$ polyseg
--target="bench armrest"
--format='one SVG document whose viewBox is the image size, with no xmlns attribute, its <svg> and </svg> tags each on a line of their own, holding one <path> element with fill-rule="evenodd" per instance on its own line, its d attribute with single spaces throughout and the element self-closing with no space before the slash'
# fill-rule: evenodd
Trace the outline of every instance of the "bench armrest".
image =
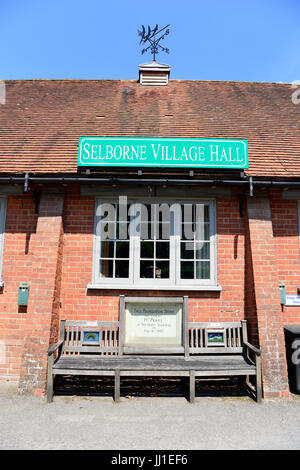
<svg viewBox="0 0 300 470">
<path fill-rule="evenodd" d="M 57 349 L 64 343 L 64 340 L 59 340 L 59 341 L 48 349 L 48 354 L 49 356 L 53 354 L 56 350 Z"/>
<path fill-rule="evenodd" d="M 261 353 L 260 349 L 259 349 L 247 342 L 242 343 L 249 349 L 253 351 L 258 357 L 259 355 L 260 357 Z"/>
</svg>

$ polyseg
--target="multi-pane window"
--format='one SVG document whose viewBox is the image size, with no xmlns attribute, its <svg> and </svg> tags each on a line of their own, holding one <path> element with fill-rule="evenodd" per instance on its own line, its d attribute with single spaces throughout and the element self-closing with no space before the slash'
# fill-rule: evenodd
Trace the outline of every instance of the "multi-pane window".
<svg viewBox="0 0 300 470">
<path fill-rule="evenodd" d="M 211 241 L 210 240 L 210 205 L 200 204 L 187 205 L 186 203 L 185 208 L 182 204 L 182 212 L 185 216 L 182 223 L 182 235 L 180 245 L 180 277 L 183 279 L 209 279 L 211 267 L 210 252 Z"/>
<path fill-rule="evenodd" d="M 120 207 L 118 203 L 100 203 L 97 208 L 96 215 L 96 233 L 97 241 L 95 249 L 96 253 L 96 261 L 95 272 L 96 278 L 100 281 L 110 279 L 129 279 L 130 247 L 130 237 L 128 236 L 129 222 L 128 214 L 124 220 L 120 215 Z"/>
<path fill-rule="evenodd" d="M 93 278 L 93 284 L 112 285 L 122 285 L 159 288 L 159 286 L 195 286 L 205 284 L 216 285 L 215 254 L 215 204 L 213 200 L 192 202 L 165 201 L 160 203 L 149 201 L 128 201 L 124 198 L 120 201 L 107 202 L 109 201 L 96 200 Z"/>
<path fill-rule="evenodd" d="M 100 223 L 102 236 L 100 241 L 99 274 L 101 278 L 129 278 L 129 247 L 130 241 L 127 235 L 128 233 L 128 222 L 120 222 L 119 217 L 119 205 L 114 203 L 109 211 L 104 209 Z"/>
<path fill-rule="evenodd" d="M 143 279 L 170 279 L 170 222 L 167 215 L 164 221 L 164 212 L 159 210 L 159 204 L 153 204 L 151 205 L 147 204 L 144 216 L 141 210 L 141 217 L 142 221 L 139 228 L 137 226 L 137 233 L 140 233 L 139 254 L 139 277 Z"/>
</svg>

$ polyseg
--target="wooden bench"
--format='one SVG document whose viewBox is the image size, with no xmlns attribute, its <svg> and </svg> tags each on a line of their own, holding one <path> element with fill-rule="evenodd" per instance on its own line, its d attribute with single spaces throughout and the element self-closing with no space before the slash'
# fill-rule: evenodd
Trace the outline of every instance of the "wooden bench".
<svg viewBox="0 0 300 470">
<path fill-rule="evenodd" d="M 112 322 L 101 321 L 93 322 L 82 321 L 60 320 L 60 340 L 48 350 L 47 401 L 51 402 L 53 398 L 53 380 L 55 375 L 113 376 L 115 381 L 114 394 L 114 401 L 120 401 L 120 378 L 134 376 L 189 377 L 189 398 L 192 403 L 195 397 L 195 378 L 200 377 L 220 377 L 245 376 L 247 385 L 253 391 L 249 378 L 255 375 L 255 391 L 257 403 L 262 400 L 261 366 L 260 351 L 248 343 L 246 321 L 216 323 L 188 322 L 187 298 L 181 298 L 183 307 L 182 334 L 182 346 L 174 348 L 159 347 L 153 348 L 128 348 L 125 343 L 125 327 L 124 316 L 126 300 L 141 302 L 139 298 L 128 298 L 122 297 L 120 304 L 120 321 Z M 89 335 L 94 336 L 91 343 Z M 164 299 L 166 303 L 171 299 Z"/>
</svg>

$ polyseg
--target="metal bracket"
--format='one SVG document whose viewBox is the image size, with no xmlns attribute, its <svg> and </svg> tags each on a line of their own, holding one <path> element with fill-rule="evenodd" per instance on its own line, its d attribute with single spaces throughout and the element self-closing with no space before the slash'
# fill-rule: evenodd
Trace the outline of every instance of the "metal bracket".
<svg viewBox="0 0 300 470">
<path fill-rule="evenodd" d="M 28 190 L 29 177 L 29 173 L 27 172 L 25 173 L 24 186 L 24 192 L 27 192 Z"/>
<path fill-rule="evenodd" d="M 253 197 L 253 179 L 251 175 L 249 178 L 250 192 L 250 196 Z"/>
</svg>

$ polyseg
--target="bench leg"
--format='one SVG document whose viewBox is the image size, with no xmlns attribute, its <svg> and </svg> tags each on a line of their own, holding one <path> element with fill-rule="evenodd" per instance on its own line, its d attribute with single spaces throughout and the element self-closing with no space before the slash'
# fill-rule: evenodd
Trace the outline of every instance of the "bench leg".
<svg viewBox="0 0 300 470">
<path fill-rule="evenodd" d="M 52 368 L 53 364 L 53 356 L 50 356 L 48 359 L 47 378 L 47 403 L 51 403 L 53 400 L 53 388 L 54 380 Z"/>
<path fill-rule="evenodd" d="M 115 403 L 120 402 L 120 370 L 118 369 L 116 370 L 115 371 L 115 376 L 114 393 L 114 401 L 117 402 Z"/>
<path fill-rule="evenodd" d="M 261 359 L 262 358 L 258 357 L 256 359 L 256 397 L 257 403 L 261 403 L 262 401 L 262 382 L 261 363 Z"/>
<path fill-rule="evenodd" d="M 190 380 L 190 385 L 189 390 L 190 394 L 189 395 L 189 399 L 190 403 L 194 403 L 195 397 L 195 372 L 194 370 L 190 370 L 189 376 Z"/>
</svg>

